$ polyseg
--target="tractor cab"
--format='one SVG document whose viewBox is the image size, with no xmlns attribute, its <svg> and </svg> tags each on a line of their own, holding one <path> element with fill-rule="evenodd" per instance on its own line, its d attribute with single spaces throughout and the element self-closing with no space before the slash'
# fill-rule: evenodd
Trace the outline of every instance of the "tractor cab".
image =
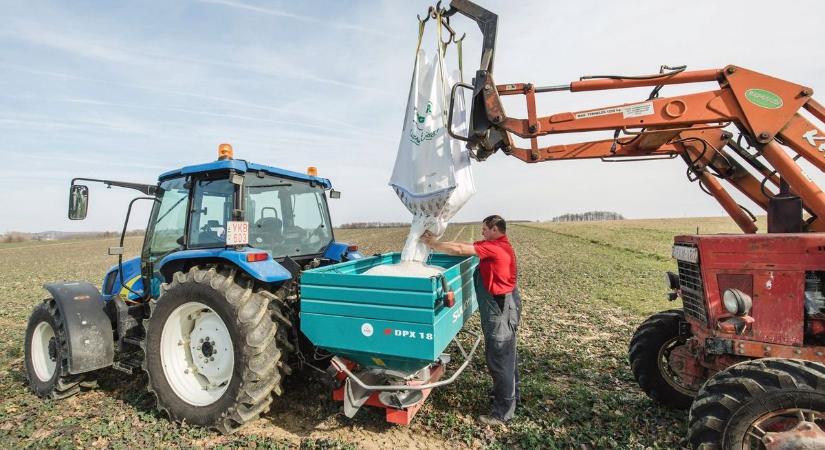
<svg viewBox="0 0 825 450">
<path fill-rule="evenodd" d="M 135 300 L 158 297 L 160 285 L 169 281 L 174 272 L 188 269 L 193 263 L 214 262 L 228 262 L 251 273 L 262 282 L 271 283 L 289 279 L 314 260 L 316 266 L 358 257 L 356 248 L 335 242 L 326 198 L 340 198 L 340 192 L 333 190 L 329 179 L 318 177 L 316 167 L 309 167 L 306 174 L 234 159 L 230 144 L 220 144 L 218 161 L 188 166 L 161 174 L 157 186 L 80 178 L 73 180 L 70 194 L 69 219 L 85 219 L 89 188 L 75 183 L 80 180 L 101 181 L 110 186 L 130 187 L 150 195 L 153 204 L 140 258 L 120 262 L 108 272 L 103 282 L 103 295 L 109 298 L 119 295 Z M 120 246 L 110 249 L 110 253 L 123 256 L 123 239 Z M 151 280 L 151 292 L 144 292 L 144 280 Z"/>
</svg>

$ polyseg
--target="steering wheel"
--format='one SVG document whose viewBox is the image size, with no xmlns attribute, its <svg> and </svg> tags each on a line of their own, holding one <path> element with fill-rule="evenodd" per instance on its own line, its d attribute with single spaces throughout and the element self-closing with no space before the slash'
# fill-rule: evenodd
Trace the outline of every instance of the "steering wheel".
<svg viewBox="0 0 825 450">
<path fill-rule="evenodd" d="M 320 241 L 322 238 L 323 231 L 325 227 L 322 225 L 318 225 L 320 226 L 316 227 L 310 231 L 309 230 L 309 234 L 308 238 L 310 242 L 314 242 L 316 240 Z"/>
<path fill-rule="evenodd" d="M 215 227 L 216 228 L 220 228 L 222 227 L 219 221 L 217 220 L 211 219 L 213 220 L 208 220 L 206 224 L 201 227 L 201 231 L 204 232 L 213 232 Z"/>
</svg>

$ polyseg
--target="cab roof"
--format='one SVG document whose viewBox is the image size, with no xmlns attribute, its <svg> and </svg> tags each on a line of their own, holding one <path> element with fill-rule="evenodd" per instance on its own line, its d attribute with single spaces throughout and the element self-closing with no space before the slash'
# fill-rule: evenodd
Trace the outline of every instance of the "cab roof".
<svg viewBox="0 0 825 450">
<path fill-rule="evenodd" d="M 330 180 L 325 178 L 310 176 L 306 174 L 287 170 L 271 166 L 257 164 L 238 159 L 226 159 L 206 163 L 187 166 L 161 174 L 158 179 L 160 182 L 183 175 L 190 175 L 220 170 L 234 170 L 241 173 L 253 171 L 260 171 L 275 176 L 308 182 L 313 182 L 321 185 L 328 189 L 332 188 Z"/>
</svg>

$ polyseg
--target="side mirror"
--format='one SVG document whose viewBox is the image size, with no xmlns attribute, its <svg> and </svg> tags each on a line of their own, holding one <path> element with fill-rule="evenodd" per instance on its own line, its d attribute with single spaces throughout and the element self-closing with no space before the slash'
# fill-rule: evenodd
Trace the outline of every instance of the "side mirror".
<svg viewBox="0 0 825 450">
<path fill-rule="evenodd" d="M 88 187 L 84 185 L 72 185 L 70 188 L 70 193 L 68 217 L 71 220 L 82 220 L 86 218 L 88 205 Z"/>
<path fill-rule="evenodd" d="M 339 199 L 341 196 L 341 192 L 333 189 L 331 189 L 329 195 L 331 199 Z"/>
</svg>

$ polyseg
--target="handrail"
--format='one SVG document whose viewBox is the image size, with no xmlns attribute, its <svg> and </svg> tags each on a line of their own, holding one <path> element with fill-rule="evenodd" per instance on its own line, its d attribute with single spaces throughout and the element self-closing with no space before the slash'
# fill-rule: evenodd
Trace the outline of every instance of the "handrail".
<svg viewBox="0 0 825 450">
<path fill-rule="evenodd" d="M 380 385 L 378 386 L 366 384 L 348 369 L 346 363 L 341 360 L 338 356 L 333 357 L 331 362 L 338 370 L 343 372 L 359 386 L 363 389 L 370 391 L 420 391 L 443 386 L 453 383 L 457 378 L 466 368 L 473 357 L 480 343 L 482 337 L 481 334 L 468 331 L 463 331 L 469 334 L 476 336 L 476 340 L 470 352 L 466 357 L 462 364 L 450 378 L 432 383 L 417 385 Z"/>
</svg>

